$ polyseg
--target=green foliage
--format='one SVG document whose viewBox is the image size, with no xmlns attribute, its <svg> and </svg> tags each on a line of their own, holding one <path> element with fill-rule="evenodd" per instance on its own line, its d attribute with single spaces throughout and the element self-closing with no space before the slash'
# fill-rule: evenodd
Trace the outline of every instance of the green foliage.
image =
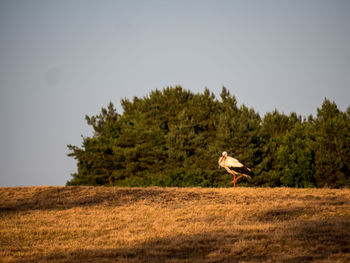
<svg viewBox="0 0 350 263">
<path fill-rule="evenodd" d="M 310 146 L 312 141 L 310 135 L 308 131 L 308 126 L 305 122 L 304 124 L 298 124 L 290 131 L 286 133 L 283 137 L 281 145 L 278 150 L 278 158 L 277 156 L 278 163 L 278 168 L 280 172 L 280 180 L 282 186 L 293 187 L 313 187 L 315 186 L 313 177 L 314 173 L 314 152 L 312 151 Z"/>
<path fill-rule="evenodd" d="M 142 98 L 134 97 L 132 101 L 126 99 L 122 100 L 123 114 L 118 114 L 112 103 L 101 109 L 101 113 L 93 117 L 86 116 L 87 124 L 93 127 L 94 133 L 93 137 L 83 137 L 82 147 L 67 145 L 70 151 L 69 155 L 77 160 L 77 171 L 67 185 L 170 186 L 229 187 L 232 178 L 225 170 L 218 170 L 217 161 L 223 150 L 227 151 L 251 168 L 255 175 L 252 180 L 241 179 L 241 184 L 253 186 L 322 187 L 341 187 L 350 186 L 350 107 L 344 112 L 340 112 L 335 104 L 326 99 L 315 118 L 310 115 L 307 121 L 294 113 L 287 115 L 274 111 L 265 115 L 263 119 L 254 110 L 243 105 L 238 108 L 236 99 L 224 86 L 218 100 L 207 88 L 202 94 L 194 94 L 178 86 L 153 91 L 147 96 Z"/>
<path fill-rule="evenodd" d="M 350 186 L 350 119 L 347 113 L 339 111 L 335 103 L 325 99 L 321 107 L 318 111 L 317 116 L 314 122 L 314 128 L 313 132 L 314 140 L 312 147 L 315 154 L 315 163 L 316 167 L 315 174 L 315 179 L 317 186 L 321 187 L 325 186 L 332 187 Z"/>
</svg>

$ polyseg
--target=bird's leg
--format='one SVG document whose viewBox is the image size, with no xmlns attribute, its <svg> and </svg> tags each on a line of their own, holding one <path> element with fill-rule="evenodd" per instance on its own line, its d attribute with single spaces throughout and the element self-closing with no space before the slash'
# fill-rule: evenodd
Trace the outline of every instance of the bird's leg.
<svg viewBox="0 0 350 263">
<path fill-rule="evenodd" d="M 238 178 L 236 180 L 236 175 L 239 173 L 237 173 L 233 171 L 231 172 L 234 177 L 233 181 L 231 182 L 234 183 L 236 182 Z"/>
<path fill-rule="evenodd" d="M 236 178 L 236 173 L 238 176 L 238 173 L 233 172 L 234 178 L 235 179 L 231 182 L 234 183 L 234 188 L 235 190 L 235 185 L 239 178 L 241 178 L 243 175 L 242 174 Z"/>
<path fill-rule="evenodd" d="M 230 168 L 224 167 L 227 171 L 229 173 L 233 175 L 234 177 L 233 181 L 230 183 L 234 183 L 234 187 L 235 189 L 235 185 L 238 178 L 236 178 L 236 175 L 238 175 L 238 173 L 234 171 L 229 169 Z"/>
<path fill-rule="evenodd" d="M 239 174 L 233 171 L 232 172 L 232 173 L 234 177 L 233 181 L 231 182 L 234 183 L 234 188 L 235 190 L 235 185 L 238 178 L 236 178 L 236 174 Z"/>
<path fill-rule="evenodd" d="M 240 176 L 236 178 L 236 181 L 244 175 L 241 174 Z"/>
</svg>

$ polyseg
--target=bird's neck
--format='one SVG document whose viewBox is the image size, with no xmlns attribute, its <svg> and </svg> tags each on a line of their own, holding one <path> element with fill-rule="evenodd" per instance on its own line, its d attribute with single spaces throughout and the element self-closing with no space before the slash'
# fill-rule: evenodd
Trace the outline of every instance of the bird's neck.
<svg viewBox="0 0 350 263">
<path fill-rule="evenodd" d="M 226 156 L 222 156 L 220 162 L 222 162 L 226 160 Z"/>
</svg>

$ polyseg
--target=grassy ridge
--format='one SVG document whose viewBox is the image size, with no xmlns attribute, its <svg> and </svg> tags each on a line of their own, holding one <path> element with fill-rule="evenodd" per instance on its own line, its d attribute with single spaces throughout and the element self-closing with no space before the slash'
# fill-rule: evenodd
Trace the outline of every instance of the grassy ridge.
<svg viewBox="0 0 350 263">
<path fill-rule="evenodd" d="M 79 187 L 17 187 L 15 188 L 0 188 L 0 259 L 5 262 L 176 262 L 350 262 L 350 190 L 320 189 L 256 188 L 219 189 L 197 188 L 133 188 Z"/>
</svg>

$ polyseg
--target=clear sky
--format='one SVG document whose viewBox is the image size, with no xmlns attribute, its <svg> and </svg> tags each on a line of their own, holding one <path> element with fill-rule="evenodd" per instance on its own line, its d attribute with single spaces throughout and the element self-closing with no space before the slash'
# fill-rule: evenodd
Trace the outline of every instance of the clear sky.
<svg viewBox="0 0 350 263">
<path fill-rule="evenodd" d="M 252 107 L 262 115 L 275 109 L 288 114 L 292 111 L 302 115 L 315 114 L 325 97 L 335 101 L 339 108 L 344 111 L 350 103 L 350 1 L 323 0 L 244 0 L 240 1 L 206 0 L 113 1 L 99 0 L 92 1 L 84 0 L 0 0 L 0 186 L 37 185 L 64 185 L 76 168 L 75 160 L 67 156 L 67 144 L 81 145 L 81 135 L 90 136 L 92 131 L 85 121 L 84 116 L 98 114 L 111 100 L 121 113 L 120 99 L 144 96 L 154 89 L 177 85 L 196 93 L 208 88 L 218 96 L 223 85 L 228 88 L 240 103 Z"/>
</svg>

